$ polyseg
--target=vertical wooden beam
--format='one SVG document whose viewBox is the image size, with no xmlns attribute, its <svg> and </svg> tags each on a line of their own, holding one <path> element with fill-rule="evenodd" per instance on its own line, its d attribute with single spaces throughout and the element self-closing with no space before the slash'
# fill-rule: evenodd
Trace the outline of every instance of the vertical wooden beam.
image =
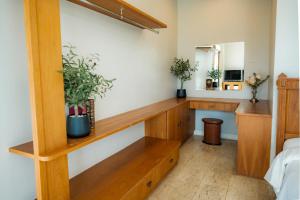
<svg viewBox="0 0 300 200">
<path fill-rule="evenodd" d="M 33 137 L 35 161 L 35 171 L 37 196 L 39 200 L 57 199 L 69 199 L 69 191 L 68 166 L 67 157 L 63 156 L 55 160 L 48 162 L 42 162 L 37 159 L 37 155 L 46 154 L 62 147 L 67 144 L 65 115 L 64 108 L 64 98 L 63 77 L 58 71 L 62 69 L 61 46 L 60 17 L 60 9 L 59 4 L 60 0 L 24 0 L 26 33 L 29 65 L 30 87 L 31 104 Z"/>
<path fill-rule="evenodd" d="M 286 96 L 287 98 L 286 91 L 286 83 L 287 77 L 284 73 L 280 74 L 277 81 L 278 93 L 277 120 L 277 124 L 276 143 L 276 154 L 280 153 L 282 150 L 284 142 L 285 136 L 285 128 L 286 118 L 285 120 L 286 112 Z"/>
</svg>

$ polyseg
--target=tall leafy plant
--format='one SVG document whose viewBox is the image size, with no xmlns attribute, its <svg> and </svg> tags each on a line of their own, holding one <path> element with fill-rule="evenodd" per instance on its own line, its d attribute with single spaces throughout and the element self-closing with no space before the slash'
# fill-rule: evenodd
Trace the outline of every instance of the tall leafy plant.
<svg viewBox="0 0 300 200">
<path fill-rule="evenodd" d="M 216 80 L 220 79 L 222 76 L 222 71 L 221 71 L 218 69 L 213 69 L 209 71 L 208 70 L 208 75 L 211 79 Z"/>
<path fill-rule="evenodd" d="M 65 100 L 68 106 L 74 106 L 75 114 L 78 117 L 78 106 L 83 106 L 87 102 L 89 98 L 94 98 L 98 95 L 102 98 L 108 90 L 112 88 L 114 79 L 106 79 L 101 75 L 95 73 L 95 69 L 99 61 L 99 55 L 97 54 L 91 55 L 87 57 L 79 56 L 76 52 L 75 47 L 67 45 L 63 47 L 63 53 L 62 58 L 63 70 L 62 70 L 64 81 Z"/>
<path fill-rule="evenodd" d="M 196 64 L 193 68 L 190 64 L 189 60 L 184 60 L 182 57 L 181 59 L 175 58 L 174 60 L 174 64 L 172 65 L 170 69 L 171 73 L 177 77 L 180 80 L 181 84 L 181 90 L 183 89 L 183 85 L 185 81 L 191 80 L 192 75 L 192 71 L 193 72 L 197 71 L 197 66 Z"/>
</svg>

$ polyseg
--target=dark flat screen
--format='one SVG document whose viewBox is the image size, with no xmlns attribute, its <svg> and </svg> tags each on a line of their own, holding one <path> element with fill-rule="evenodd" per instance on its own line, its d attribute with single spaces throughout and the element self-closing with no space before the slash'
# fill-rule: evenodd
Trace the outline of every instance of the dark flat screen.
<svg viewBox="0 0 300 200">
<path fill-rule="evenodd" d="M 243 81 L 243 70 L 225 70 L 225 74 L 224 79 L 226 81 Z"/>
</svg>

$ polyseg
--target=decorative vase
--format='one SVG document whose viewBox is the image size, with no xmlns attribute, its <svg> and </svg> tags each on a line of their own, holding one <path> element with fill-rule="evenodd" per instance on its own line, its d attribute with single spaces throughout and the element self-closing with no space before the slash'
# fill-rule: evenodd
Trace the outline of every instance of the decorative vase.
<svg viewBox="0 0 300 200">
<path fill-rule="evenodd" d="M 186 96 L 186 89 L 177 89 L 177 96 L 176 94 L 177 98 L 186 98 L 187 94 Z"/>
<path fill-rule="evenodd" d="M 89 116 L 87 115 L 81 115 L 77 116 L 73 115 L 67 117 L 67 133 L 68 137 L 73 138 L 79 138 L 84 137 L 89 135 L 90 131 L 90 127 Z"/>
<path fill-rule="evenodd" d="M 257 92 L 257 88 L 252 88 L 252 98 L 250 100 L 251 103 L 254 104 L 260 101 L 256 98 Z"/>
</svg>

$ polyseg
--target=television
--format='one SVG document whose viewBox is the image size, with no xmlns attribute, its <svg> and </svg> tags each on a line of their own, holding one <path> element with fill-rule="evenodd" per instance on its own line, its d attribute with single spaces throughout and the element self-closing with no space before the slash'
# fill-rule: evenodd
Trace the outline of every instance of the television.
<svg viewBox="0 0 300 200">
<path fill-rule="evenodd" d="M 244 81 L 244 70 L 225 70 L 224 73 L 224 82 L 240 82 Z"/>
</svg>

